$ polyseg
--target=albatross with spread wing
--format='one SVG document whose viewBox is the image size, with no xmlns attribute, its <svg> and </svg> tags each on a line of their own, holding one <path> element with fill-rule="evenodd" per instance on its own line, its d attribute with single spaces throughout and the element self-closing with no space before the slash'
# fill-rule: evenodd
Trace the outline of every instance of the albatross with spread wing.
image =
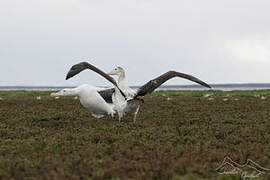
<svg viewBox="0 0 270 180">
<path fill-rule="evenodd" d="M 153 92 L 157 88 L 170 79 L 177 77 L 183 78 L 197 83 L 208 88 L 212 88 L 208 84 L 197 78 L 193 76 L 186 74 L 174 71 L 169 71 L 154 79 L 148 82 L 142 86 L 136 91 L 128 87 L 125 82 L 125 72 L 123 68 L 117 67 L 108 74 L 101 72 L 95 67 L 87 62 L 82 62 L 72 66 L 67 75 L 66 80 L 74 76 L 84 70 L 89 69 L 94 71 L 100 74 L 115 85 L 115 88 L 108 89 L 104 90 L 98 92 L 102 98 L 108 102 L 112 102 L 119 115 L 119 122 L 121 118 L 125 113 L 131 113 L 134 115 L 133 120 L 136 121 L 136 116 L 139 110 L 140 106 L 143 102 L 143 100 L 138 98 L 140 96 L 145 96 L 145 95 Z M 109 75 L 118 75 L 118 83 L 115 84 L 114 82 Z M 122 103 L 126 101 L 124 101 L 122 95 L 127 98 L 126 104 Z M 120 91 L 122 93 L 116 93 L 116 91 Z M 120 106 L 117 104 L 125 104 Z M 119 99 L 120 103 L 117 103 Z"/>
</svg>

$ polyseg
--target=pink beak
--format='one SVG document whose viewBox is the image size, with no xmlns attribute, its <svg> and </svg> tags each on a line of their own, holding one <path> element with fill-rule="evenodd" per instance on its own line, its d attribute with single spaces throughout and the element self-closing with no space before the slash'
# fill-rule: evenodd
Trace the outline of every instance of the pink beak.
<svg viewBox="0 0 270 180">
<path fill-rule="evenodd" d="M 54 92 L 49 95 L 52 97 L 56 97 L 57 95 L 57 93 L 54 93 Z"/>
<path fill-rule="evenodd" d="M 112 72 L 110 72 L 106 74 L 110 75 L 114 75 L 114 73 Z"/>
</svg>

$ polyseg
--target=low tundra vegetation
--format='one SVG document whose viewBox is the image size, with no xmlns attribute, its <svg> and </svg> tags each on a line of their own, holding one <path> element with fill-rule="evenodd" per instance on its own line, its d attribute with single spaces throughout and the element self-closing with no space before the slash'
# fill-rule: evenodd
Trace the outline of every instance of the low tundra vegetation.
<svg viewBox="0 0 270 180">
<path fill-rule="evenodd" d="M 159 91 L 143 98 L 145 102 L 142 106 L 138 115 L 136 124 L 132 122 L 132 117 L 126 116 L 120 124 L 116 116 L 113 120 L 110 116 L 99 119 L 92 118 L 89 112 L 80 105 L 79 101 L 73 98 L 64 98 L 56 99 L 49 97 L 50 92 L 12 91 L 0 91 L 0 114 L 0 179 L 115 179 L 230 179 L 241 179 L 241 175 L 221 175 L 215 170 L 222 162 L 224 158 L 228 156 L 236 162 L 243 165 L 249 158 L 263 167 L 270 169 L 270 91 L 266 90 L 254 91 L 210 91 Z M 270 179 L 270 172 L 266 171 L 259 179 Z"/>
</svg>

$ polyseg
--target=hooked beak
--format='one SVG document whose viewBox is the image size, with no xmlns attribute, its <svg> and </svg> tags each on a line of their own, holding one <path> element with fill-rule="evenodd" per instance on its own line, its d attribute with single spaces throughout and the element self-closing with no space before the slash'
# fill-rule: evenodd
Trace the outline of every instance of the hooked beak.
<svg viewBox="0 0 270 180">
<path fill-rule="evenodd" d="M 106 74 L 110 75 L 117 75 L 112 71 Z"/>
<path fill-rule="evenodd" d="M 54 92 L 49 95 L 52 97 L 57 97 L 58 95 L 58 93 L 54 93 Z"/>
</svg>

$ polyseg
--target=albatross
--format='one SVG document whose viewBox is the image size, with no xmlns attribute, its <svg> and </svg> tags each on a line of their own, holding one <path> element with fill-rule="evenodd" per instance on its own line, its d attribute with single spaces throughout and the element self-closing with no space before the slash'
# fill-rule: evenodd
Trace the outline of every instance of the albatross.
<svg viewBox="0 0 270 180">
<path fill-rule="evenodd" d="M 104 89 L 93 86 L 87 84 L 83 84 L 75 88 L 67 88 L 63 89 L 58 92 L 54 93 L 56 92 L 51 93 L 52 98 L 53 97 L 66 96 L 74 96 L 78 97 L 81 104 L 84 107 L 91 112 L 93 117 L 98 118 L 103 117 L 105 113 L 106 114 L 110 115 L 113 117 L 115 113 L 115 109 L 111 103 L 107 103 L 106 100 L 106 96 L 104 99 L 103 95 Z"/>
<path fill-rule="evenodd" d="M 125 70 L 121 67 L 117 67 L 108 73 L 102 74 L 101 75 L 112 82 L 109 75 L 114 75 L 118 76 L 118 81 L 116 84 L 114 83 L 115 88 L 106 89 L 102 91 L 101 95 L 107 103 L 112 102 L 114 109 L 118 112 L 119 118 L 119 122 L 123 116 L 127 113 L 132 113 L 134 122 L 136 121 L 136 117 L 139 110 L 140 106 L 144 101 L 138 97 L 144 96 L 153 92 L 157 88 L 170 79 L 177 77 L 183 78 L 197 83 L 207 88 L 211 88 L 211 86 L 199 79 L 191 75 L 178 72 L 174 71 L 169 71 L 161 75 L 156 78 L 151 80 L 142 86 L 136 91 L 127 86 L 125 82 Z M 73 65 L 66 76 L 66 80 L 67 80 L 74 76 L 78 74 L 82 71 L 88 69 L 92 70 L 98 73 L 101 73 L 98 71 L 96 71 L 97 68 L 87 62 L 80 62 L 80 63 Z M 124 96 L 127 100 L 122 100 Z"/>
</svg>

